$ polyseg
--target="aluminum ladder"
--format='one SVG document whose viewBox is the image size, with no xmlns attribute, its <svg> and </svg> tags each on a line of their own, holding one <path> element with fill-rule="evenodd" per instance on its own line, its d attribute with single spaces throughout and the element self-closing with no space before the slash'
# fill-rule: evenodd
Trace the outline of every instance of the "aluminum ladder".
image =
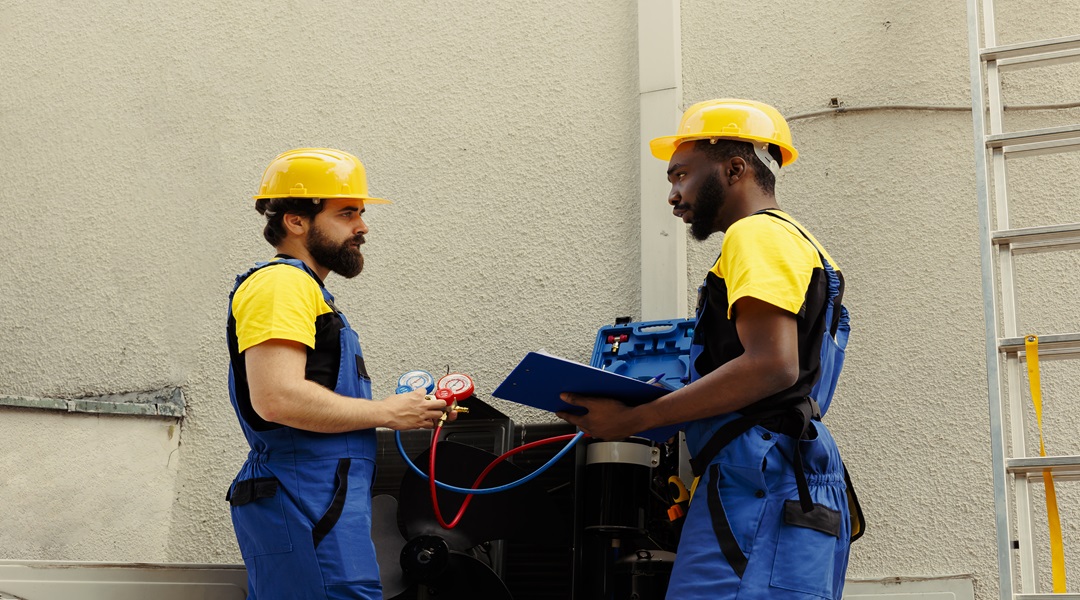
<svg viewBox="0 0 1080 600">
<path fill-rule="evenodd" d="M 1042 482 L 1044 469 L 1063 479 L 1080 477 L 1080 456 L 1028 456 L 1021 388 L 1027 380 L 1020 367 L 1025 358 L 1025 337 L 1018 331 L 1013 257 L 1019 254 L 1080 248 L 1080 223 L 1020 228 L 1010 228 L 1006 180 L 1006 159 L 1080 150 L 1080 124 L 1006 133 L 1003 128 L 1001 72 L 1080 61 L 1080 35 L 997 46 L 994 22 L 993 0 L 967 0 L 972 99 L 986 344 L 986 355 L 1000 595 L 1001 600 L 1044 600 L 1080 597 L 1078 593 L 1039 593 L 1034 553 L 1031 484 Z M 1039 332 L 1039 359 L 1080 358 L 1080 333 L 1049 335 Z M 1000 276 L 1000 290 L 995 280 L 995 265 Z M 1011 524 L 1016 519 L 1015 538 Z"/>
</svg>

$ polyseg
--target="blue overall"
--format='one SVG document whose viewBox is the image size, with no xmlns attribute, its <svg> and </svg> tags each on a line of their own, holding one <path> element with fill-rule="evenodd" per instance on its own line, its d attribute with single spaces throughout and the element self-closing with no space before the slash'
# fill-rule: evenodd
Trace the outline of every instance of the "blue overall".
<svg viewBox="0 0 1080 600">
<path fill-rule="evenodd" d="M 237 400 L 235 375 L 230 364 L 229 380 L 231 401 L 251 450 L 228 492 L 234 529 L 248 573 L 249 600 L 294 599 L 382 599 L 382 594 L 374 547 L 370 536 L 371 520 L 370 490 L 375 468 L 376 435 L 373 429 L 337 434 L 314 433 L 284 426 L 262 431 L 254 430 L 241 413 Z M 340 362 L 335 393 L 364 400 L 371 397 L 371 381 L 361 374 L 362 354 L 358 336 L 339 312 L 343 327 L 340 332 Z M 254 271 L 272 264 L 287 263 L 319 279 L 300 260 L 284 259 L 260 264 L 237 278 L 233 293 Z M 325 301 L 336 312 L 331 295 L 320 285 Z"/>
<path fill-rule="evenodd" d="M 669 600 L 728 599 L 752 600 L 841 599 L 847 564 L 851 529 L 844 467 L 834 438 L 819 420 L 811 420 L 803 439 L 753 424 L 719 450 L 702 473 L 686 517 L 667 594 Z M 811 392 L 823 412 L 828 408 L 843 361 L 848 332 L 847 314 L 840 302 L 841 278 L 819 250 L 827 281 L 827 296 L 818 375 Z M 690 455 L 697 456 L 720 429 L 744 417 L 740 413 L 730 413 L 692 422 L 685 431 Z M 798 449 L 814 509 L 808 513 L 802 509 L 793 459 Z M 701 377 L 695 365 L 703 347 L 696 345 L 691 350 L 691 382 Z M 699 305 L 698 324 L 705 311 Z"/>
</svg>

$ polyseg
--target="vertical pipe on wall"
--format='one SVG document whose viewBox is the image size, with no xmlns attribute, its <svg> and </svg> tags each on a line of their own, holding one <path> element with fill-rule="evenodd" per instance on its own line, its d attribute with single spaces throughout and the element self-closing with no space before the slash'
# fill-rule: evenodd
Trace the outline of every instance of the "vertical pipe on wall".
<svg viewBox="0 0 1080 600">
<path fill-rule="evenodd" d="M 681 41 L 679 0 L 638 0 L 638 34 L 640 149 L 640 195 L 642 320 L 650 320 L 685 317 L 687 309 L 686 227 L 672 216 L 666 201 L 669 187 L 666 178 L 666 165 L 652 156 L 648 144 L 651 138 L 675 133 L 681 110 Z"/>
</svg>

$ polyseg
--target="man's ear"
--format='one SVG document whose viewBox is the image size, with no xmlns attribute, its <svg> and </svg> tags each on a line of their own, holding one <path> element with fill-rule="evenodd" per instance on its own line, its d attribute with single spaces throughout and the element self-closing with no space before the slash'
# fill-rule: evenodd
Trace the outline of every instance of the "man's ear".
<svg viewBox="0 0 1080 600">
<path fill-rule="evenodd" d="M 745 160 L 739 156 L 735 156 L 730 159 L 725 175 L 726 174 L 730 186 L 746 175 L 748 167 Z"/>
<path fill-rule="evenodd" d="M 308 218 L 298 213 L 286 213 L 283 217 L 283 225 L 288 232 L 297 235 L 303 235 L 307 228 L 307 224 Z"/>
</svg>

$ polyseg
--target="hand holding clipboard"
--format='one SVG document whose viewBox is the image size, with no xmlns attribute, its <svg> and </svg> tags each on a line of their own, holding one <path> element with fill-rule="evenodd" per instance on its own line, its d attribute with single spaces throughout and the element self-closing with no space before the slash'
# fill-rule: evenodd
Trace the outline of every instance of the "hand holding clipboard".
<svg viewBox="0 0 1080 600">
<path fill-rule="evenodd" d="M 540 352 L 529 352 L 492 394 L 496 397 L 551 412 L 563 412 L 572 415 L 581 415 L 589 412 L 582 407 L 565 402 L 560 396 L 565 393 L 581 396 L 615 399 L 626 405 L 635 406 L 649 402 L 669 393 L 668 389 L 643 381 Z M 633 434 L 662 442 L 674 435 L 681 427 L 672 425 Z"/>
</svg>

